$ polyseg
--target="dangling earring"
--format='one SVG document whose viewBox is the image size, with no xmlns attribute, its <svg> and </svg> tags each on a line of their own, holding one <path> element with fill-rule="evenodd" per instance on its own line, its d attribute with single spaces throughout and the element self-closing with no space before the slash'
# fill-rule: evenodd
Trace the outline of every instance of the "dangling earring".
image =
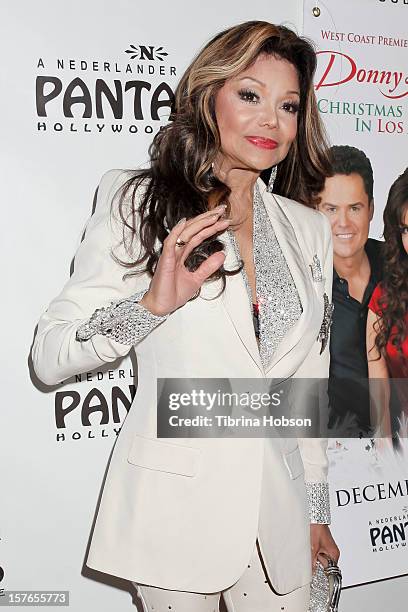
<svg viewBox="0 0 408 612">
<path fill-rule="evenodd" d="M 270 176 L 267 188 L 267 191 L 271 193 L 273 192 L 274 183 L 276 178 L 277 172 L 277 165 L 276 165 L 272 167 Z"/>
<path fill-rule="evenodd" d="M 211 162 L 211 167 L 209 171 L 209 174 L 212 180 L 216 178 L 215 173 L 215 166 L 214 162 Z"/>
</svg>

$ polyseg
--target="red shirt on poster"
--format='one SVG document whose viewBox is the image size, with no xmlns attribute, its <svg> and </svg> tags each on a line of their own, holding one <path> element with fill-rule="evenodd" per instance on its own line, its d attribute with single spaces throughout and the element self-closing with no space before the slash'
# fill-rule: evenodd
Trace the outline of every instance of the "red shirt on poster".
<svg viewBox="0 0 408 612">
<path fill-rule="evenodd" d="M 396 328 L 393 328 L 391 336 L 386 346 L 386 359 L 390 377 L 395 378 L 403 378 L 408 377 L 408 334 L 404 339 L 401 347 L 402 349 L 402 354 L 392 342 L 393 335 L 397 332 Z M 378 301 L 383 297 L 384 293 L 381 284 L 378 284 L 373 293 L 368 308 L 379 316 L 382 317 L 382 309 L 386 308 L 386 304 L 381 308 Z M 408 312 L 406 315 L 407 328 L 408 330 Z"/>
</svg>

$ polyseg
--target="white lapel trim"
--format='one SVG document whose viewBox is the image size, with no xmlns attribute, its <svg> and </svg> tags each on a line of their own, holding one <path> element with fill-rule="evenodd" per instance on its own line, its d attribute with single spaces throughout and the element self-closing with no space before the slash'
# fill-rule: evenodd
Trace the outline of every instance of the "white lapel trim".
<svg viewBox="0 0 408 612">
<path fill-rule="evenodd" d="M 264 372 L 261 360 L 253 325 L 253 321 L 251 307 L 249 303 L 248 294 L 242 273 L 227 278 L 227 286 L 222 294 L 222 303 L 231 321 L 243 344 L 255 363 L 262 372 Z M 221 238 L 225 245 L 226 258 L 224 264 L 227 269 L 235 269 L 238 264 L 232 242 L 226 231 Z"/>
</svg>

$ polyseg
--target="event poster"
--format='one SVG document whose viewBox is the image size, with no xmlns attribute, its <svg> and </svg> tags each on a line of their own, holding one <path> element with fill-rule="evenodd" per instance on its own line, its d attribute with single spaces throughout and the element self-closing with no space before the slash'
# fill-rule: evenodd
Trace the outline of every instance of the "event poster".
<svg viewBox="0 0 408 612">
<path fill-rule="evenodd" d="M 315 87 L 319 110 L 326 126 L 331 144 L 353 146 L 364 151 L 371 161 L 374 173 L 374 201 L 375 211 L 370 230 L 371 237 L 380 239 L 382 232 L 382 214 L 390 186 L 408 165 L 407 147 L 408 143 L 408 3 L 388 0 L 327 0 L 323 2 L 307 0 L 304 5 L 304 34 L 315 42 L 318 52 L 318 67 L 315 82 Z M 331 500 L 334 535 L 342 552 L 341 560 L 344 587 L 407 574 L 408 568 L 408 456 L 406 423 L 402 423 L 403 451 L 399 453 L 378 447 L 378 443 L 369 439 L 355 440 L 330 440 L 330 468 Z"/>
</svg>

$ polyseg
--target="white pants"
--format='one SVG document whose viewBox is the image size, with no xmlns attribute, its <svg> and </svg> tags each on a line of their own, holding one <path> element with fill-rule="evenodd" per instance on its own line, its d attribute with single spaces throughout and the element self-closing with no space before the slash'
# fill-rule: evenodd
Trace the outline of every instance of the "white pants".
<svg viewBox="0 0 408 612">
<path fill-rule="evenodd" d="M 278 595 L 272 589 L 265 573 L 256 544 L 251 559 L 241 578 L 232 586 L 224 591 L 215 593 L 205 594 L 168 590 L 150 586 L 133 583 L 137 590 L 143 605 L 144 612 L 218 612 L 221 593 L 228 612 L 307 612 L 309 604 L 310 589 L 308 584 L 286 595 Z"/>
</svg>

